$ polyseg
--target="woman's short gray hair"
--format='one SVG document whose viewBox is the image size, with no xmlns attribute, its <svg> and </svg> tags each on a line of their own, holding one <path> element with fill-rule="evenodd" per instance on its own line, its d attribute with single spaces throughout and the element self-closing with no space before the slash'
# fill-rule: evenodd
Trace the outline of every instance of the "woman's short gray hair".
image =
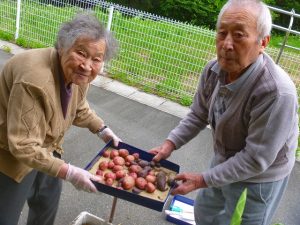
<svg viewBox="0 0 300 225">
<path fill-rule="evenodd" d="M 90 13 L 79 13 L 70 21 L 66 22 L 62 24 L 58 33 L 55 45 L 56 50 L 67 50 L 72 47 L 78 38 L 84 38 L 86 37 L 96 41 L 101 40 L 105 40 L 106 48 L 104 57 L 104 61 L 107 61 L 113 58 L 116 54 L 118 50 L 118 42 L 113 36 L 111 32 L 107 30 L 104 24 L 100 23 L 96 17 Z"/>
<path fill-rule="evenodd" d="M 258 40 L 260 40 L 269 35 L 270 35 L 272 27 L 272 19 L 270 11 L 266 4 L 259 0 L 229 0 L 222 8 L 218 16 L 217 25 L 217 30 L 220 26 L 221 18 L 225 11 L 232 6 L 240 6 L 240 5 L 244 6 L 248 6 L 252 7 L 256 9 L 257 17 L 257 22 Z"/>
</svg>

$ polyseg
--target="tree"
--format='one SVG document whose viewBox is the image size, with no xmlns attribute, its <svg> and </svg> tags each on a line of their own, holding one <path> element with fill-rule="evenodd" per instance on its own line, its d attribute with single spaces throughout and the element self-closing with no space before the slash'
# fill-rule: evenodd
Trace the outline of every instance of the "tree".
<svg viewBox="0 0 300 225">
<path fill-rule="evenodd" d="M 214 30 L 217 19 L 218 14 L 221 8 L 228 0 L 110 0 L 110 1 L 121 5 L 126 6 L 144 11 L 183 22 L 187 22 L 195 25 L 207 27 Z M 290 11 L 295 8 L 296 13 L 300 14 L 300 2 L 292 0 L 265 0 L 264 2 L 268 5 Z M 273 21 L 276 25 L 280 25 L 284 27 L 288 26 L 291 17 L 285 15 L 276 13 L 272 13 L 273 17 Z M 293 29 L 299 31 L 300 31 L 300 19 L 298 18 L 294 20 L 294 24 Z"/>
</svg>

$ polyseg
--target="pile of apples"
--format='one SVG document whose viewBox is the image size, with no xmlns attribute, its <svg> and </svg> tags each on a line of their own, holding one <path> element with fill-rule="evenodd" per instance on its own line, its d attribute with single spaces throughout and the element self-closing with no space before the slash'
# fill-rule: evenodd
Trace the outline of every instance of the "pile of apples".
<svg viewBox="0 0 300 225">
<path fill-rule="evenodd" d="M 168 173 L 164 171 L 161 167 L 159 163 L 151 162 L 141 159 L 139 153 L 130 154 L 127 149 L 112 149 L 104 151 L 102 158 L 96 171 L 96 175 L 101 177 L 102 180 L 106 185 L 115 187 L 122 190 L 130 190 L 135 193 L 139 194 L 140 192 L 145 191 L 149 193 L 153 193 L 157 189 L 163 192 L 167 190 L 169 186 L 171 186 L 174 181 L 175 172 L 173 173 Z"/>
</svg>

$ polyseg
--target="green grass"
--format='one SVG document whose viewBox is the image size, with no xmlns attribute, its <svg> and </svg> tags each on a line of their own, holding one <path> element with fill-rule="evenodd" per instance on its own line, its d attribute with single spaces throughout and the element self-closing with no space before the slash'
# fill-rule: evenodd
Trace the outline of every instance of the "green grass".
<svg viewBox="0 0 300 225">
<path fill-rule="evenodd" d="M 281 36 L 276 35 L 272 36 L 271 35 L 270 46 L 274 47 L 279 48 L 281 47 L 285 39 L 285 36 Z M 290 35 L 287 40 L 286 45 L 292 46 L 298 48 L 300 48 L 300 36 Z M 294 51 L 290 49 L 289 49 L 289 51 Z M 299 51 L 296 52 L 299 53 Z"/>
<path fill-rule="evenodd" d="M 300 161 L 300 147 L 298 147 L 296 151 L 296 160 L 299 161 Z M 300 143 L 300 137 L 298 140 L 298 143 Z"/>
<path fill-rule="evenodd" d="M 0 48 L 4 51 L 8 53 L 11 53 L 11 48 L 9 46 L 3 45 L 4 46 L 0 46 Z"/>
<path fill-rule="evenodd" d="M 168 98 L 184 105 L 190 105 L 195 91 L 198 78 L 206 62 L 214 57 L 214 36 L 203 36 L 202 31 L 208 33 L 206 29 L 194 28 L 190 31 L 185 27 L 162 21 L 154 21 L 131 16 L 125 16 L 114 10 L 112 29 L 121 45 L 121 50 L 118 58 L 110 63 L 108 68 L 108 72 L 113 78 L 157 95 Z M 59 25 L 74 15 L 79 9 L 75 7 L 57 7 L 30 2 L 22 2 L 22 25 L 20 26 L 19 37 L 15 42 L 19 45 L 26 48 L 39 48 L 53 45 Z M 8 0 L 4 0 L 0 2 L 0 8 L 7 8 L 5 17 L 0 17 L 0 38 L 6 40 L 13 40 L 13 35 L 15 28 L 15 11 L 13 2 Z M 94 10 L 101 21 L 107 21 L 108 13 L 101 8 L 96 7 Z"/>
<path fill-rule="evenodd" d="M 0 39 L 2 40 L 9 41 L 13 41 L 14 40 L 14 36 L 11 34 L 9 34 L 5 32 L 0 30 Z"/>
</svg>

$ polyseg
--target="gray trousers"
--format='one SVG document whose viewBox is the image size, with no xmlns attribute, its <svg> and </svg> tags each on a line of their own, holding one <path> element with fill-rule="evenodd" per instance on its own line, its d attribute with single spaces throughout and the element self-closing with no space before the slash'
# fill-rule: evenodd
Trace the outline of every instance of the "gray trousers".
<svg viewBox="0 0 300 225">
<path fill-rule="evenodd" d="M 244 189 L 247 188 L 247 198 L 241 225 L 267 225 L 271 224 L 274 213 L 277 208 L 287 186 L 289 177 L 289 176 L 279 181 L 263 183 L 254 183 L 238 182 L 219 188 L 211 188 L 201 189 L 198 194 L 194 204 L 196 225 L 229 225 L 234 211 L 239 198 Z"/>
<path fill-rule="evenodd" d="M 0 173 L 0 225 L 17 225 L 22 210 L 26 201 L 26 199 L 29 207 L 29 212 L 27 221 L 27 225 L 53 225 L 57 211 L 62 187 L 62 181 L 58 178 L 49 176 L 43 173 L 34 170 L 24 178 L 21 183 L 17 183 L 12 179 L 4 174 Z"/>
</svg>

